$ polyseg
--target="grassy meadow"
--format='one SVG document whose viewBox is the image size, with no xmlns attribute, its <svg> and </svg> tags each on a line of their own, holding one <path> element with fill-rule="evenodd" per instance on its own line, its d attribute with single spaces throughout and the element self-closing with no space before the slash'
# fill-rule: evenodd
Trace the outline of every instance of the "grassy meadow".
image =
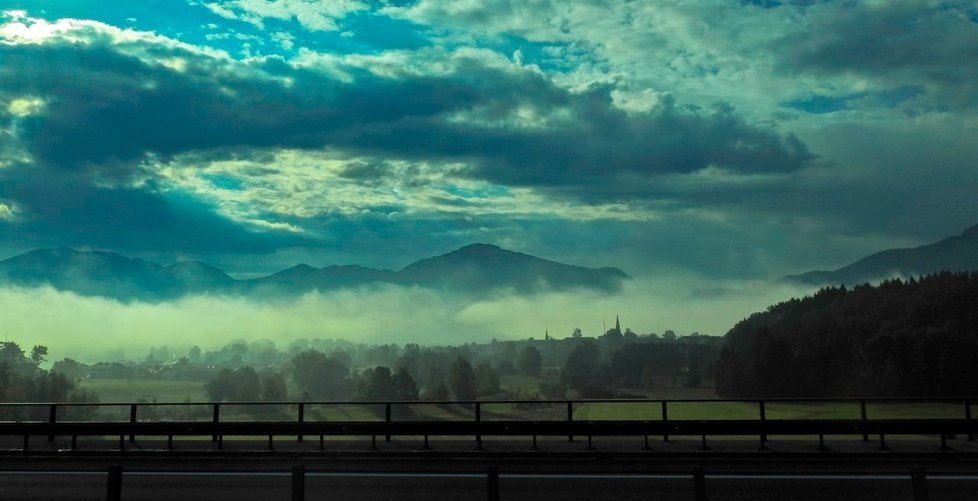
<svg viewBox="0 0 978 501">
<path fill-rule="evenodd" d="M 207 402 L 208 398 L 202 382 L 149 379 L 85 379 L 81 383 L 82 388 L 95 392 L 100 402 L 154 402 L 185 403 Z M 701 402 L 669 402 L 668 419 L 687 420 L 716 419 L 755 419 L 759 417 L 758 404 L 748 402 L 710 402 L 717 397 L 710 388 L 663 388 L 648 391 L 640 390 L 629 391 L 629 395 L 641 395 L 651 399 L 681 400 L 686 399 L 706 400 Z M 766 419 L 858 419 L 860 414 L 859 404 L 854 402 L 833 402 L 819 403 L 767 402 Z M 659 403 L 574 403 L 574 418 L 582 420 L 661 420 L 661 407 Z M 870 419 L 930 418 L 949 418 L 964 417 L 962 404 L 933 402 L 929 403 L 868 403 L 867 414 Z M 486 420 L 507 419 L 549 420 L 566 418 L 566 406 L 529 402 L 525 403 L 482 404 L 482 418 Z M 349 405 L 308 405 L 305 410 L 306 420 L 380 420 L 384 415 L 383 406 Z M 406 405 L 394 407 L 394 419 L 474 420 L 472 406 L 456 405 Z M 295 419 L 295 406 L 272 405 L 248 409 L 226 404 L 222 409 L 222 418 L 229 420 L 264 420 Z M 548 379 L 518 375 L 500 377 L 502 389 L 527 400 L 536 396 L 538 385 Z M 210 410 L 204 406 L 161 406 L 146 412 L 191 419 L 208 417 Z M 98 410 L 99 417 L 121 419 L 129 415 L 127 407 L 105 407 Z"/>
<path fill-rule="evenodd" d="M 100 402 L 135 402 L 139 401 L 176 402 L 205 402 L 209 401 L 203 382 L 191 381 L 182 381 L 163 379 L 132 379 L 121 378 L 117 379 L 83 379 L 80 384 L 81 388 L 95 393 Z"/>
</svg>

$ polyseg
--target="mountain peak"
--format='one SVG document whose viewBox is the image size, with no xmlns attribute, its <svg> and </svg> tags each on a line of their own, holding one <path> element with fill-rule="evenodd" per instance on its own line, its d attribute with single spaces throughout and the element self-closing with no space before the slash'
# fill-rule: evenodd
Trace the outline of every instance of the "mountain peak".
<svg viewBox="0 0 978 501">
<path fill-rule="evenodd" d="M 485 251 L 483 250 L 494 250 L 498 251 L 503 249 L 497 245 L 486 243 L 475 243 L 466 245 L 453 252 Z"/>
<path fill-rule="evenodd" d="M 831 271 L 813 271 L 797 275 L 790 275 L 781 279 L 791 282 L 822 285 L 843 283 L 850 285 L 877 281 L 889 278 L 921 276 L 946 271 L 978 271 L 978 224 L 964 230 L 960 236 L 951 236 L 931 244 L 905 249 L 889 249 L 870 255 L 844 267 Z"/>
<path fill-rule="evenodd" d="M 577 288 L 586 288 L 615 291 L 628 276 L 616 268 L 589 268 L 565 264 L 506 249 L 488 243 L 474 243 L 445 254 L 420 260 L 398 271 L 369 269 L 356 265 L 335 265 L 321 268 L 300 264 L 265 277 L 237 280 L 214 267 L 200 261 L 182 261 L 166 266 L 109 252 L 95 251 L 77 251 L 67 248 L 35 250 L 0 262 L 0 282 L 31 286 L 49 285 L 61 290 L 120 299 L 159 301 L 194 293 L 271 294 L 302 294 L 316 290 L 323 291 L 381 283 L 427 287 L 479 295 L 497 289 L 526 293 Z"/>
<path fill-rule="evenodd" d="M 612 268 L 595 269 L 565 264 L 502 248 L 494 244 L 474 243 L 445 254 L 421 260 L 409 265 L 398 272 L 401 279 L 408 283 L 421 284 L 458 290 L 483 291 L 495 289 L 510 289 L 522 292 L 533 292 L 579 288 L 593 288 L 611 291 L 618 290 L 622 281 L 630 278 L 619 270 Z"/>
<path fill-rule="evenodd" d="M 503 249 L 496 245 L 485 243 L 474 243 L 462 247 L 444 255 L 477 256 L 487 256 L 501 254 L 515 254 L 515 252 Z"/>
</svg>

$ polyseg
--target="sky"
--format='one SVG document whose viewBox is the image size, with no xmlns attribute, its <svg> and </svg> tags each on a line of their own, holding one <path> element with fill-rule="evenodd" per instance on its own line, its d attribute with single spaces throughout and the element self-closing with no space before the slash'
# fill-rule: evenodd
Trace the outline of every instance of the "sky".
<svg viewBox="0 0 978 501">
<path fill-rule="evenodd" d="M 691 277 L 684 289 L 701 280 L 769 280 L 814 269 L 834 269 L 880 249 L 926 244 L 978 223 L 978 4 L 972 1 L 734 0 L 593 1 L 529 0 L 173 0 L 161 1 L 7 0 L 0 22 L 0 258 L 42 246 L 108 250 L 164 262 L 199 258 L 240 276 L 270 272 L 303 262 L 316 266 L 350 263 L 392 268 L 481 241 L 575 265 L 619 267 L 636 278 Z"/>
</svg>

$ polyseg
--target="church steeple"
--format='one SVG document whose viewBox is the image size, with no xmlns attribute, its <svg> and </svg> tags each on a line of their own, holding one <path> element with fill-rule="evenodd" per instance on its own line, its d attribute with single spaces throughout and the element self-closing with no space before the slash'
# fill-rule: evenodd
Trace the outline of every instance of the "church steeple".
<svg viewBox="0 0 978 501">
<path fill-rule="evenodd" d="M 618 315 L 616 315 L 616 319 L 615 330 L 619 335 L 622 334 Z"/>
</svg>

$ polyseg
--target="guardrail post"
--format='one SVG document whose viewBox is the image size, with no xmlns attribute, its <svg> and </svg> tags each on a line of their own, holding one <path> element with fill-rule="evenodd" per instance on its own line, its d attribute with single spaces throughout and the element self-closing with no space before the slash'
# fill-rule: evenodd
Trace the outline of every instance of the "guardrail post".
<svg viewBox="0 0 978 501">
<path fill-rule="evenodd" d="M 476 401 L 475 406 L 475 422 L 480 424 L 481 420 L 481 403 Z M 476 438 L 476 450 L 483 450 L 482 439 L 482 435 L 477 433 Z"/>
<path fill-rule="evenodd" d="M 391 402 L 385 402 L 385 422 L 387 423 L 388 429 L 390 424 L 392 420 L 392 406 Z M 391 435 L 387 434 L 385 437 L 385 441 L 390 443 L 391 439 Z"/>
<path fill-rule="evenodd" d="M 298 423 L 304 423 L 304 403 L 298 403 Z M 302 434 L 299 434 L 297 438 L 297 442 L 303 442 L 304 438 Z"/>
<path fill-rule="evenodd" d="M 567 421 L 570 429 L 570 425 L 573 421 L 573 401 L 567 401 Z M 571 434 L 568 434 L 568 442 L 573 442 L 575 437 Z"/>
<path fill-rule="evenodd" d="M 220 421 L 220 403 L 213 403 L 213 417 L 212 421 L 216 424 Z M 212 437 L 212 442 L 218 442 L 219 436 L 215 434 Z"/>
<path fill-rule="evenodd" d="M 866 400 L 860 400 L 860 407 L 861 419 L 863 422 L 864 427 L 867 420 L 867 415 Z M 868 434 L 864 432 L 863 435 L 863 441 L 868 443 L 869 439 Z"/>
<path fill-rule="evenodd" d="M 912 469 L 911 476 L 913 497 L 913 501 L 927 501 L 929 500 L 926 482 L 926 473 L 922 466 L 917 465 Z"/>
<path fill-rule="evenodd" d="M 965 418 L 968 422 L 969 426 L 968 441 L 974 441 L 974 435 L 971 429 L 971 423 L 972 417 L 970 401 L 966 399 L 963 404 L 964 404 Z"/>
<path fill-rule="evenodd" d="M 49 408 L 49 421 L 48 419 L 49 424 L 53 426 L 56 422 L 57 418 L 57 404 L 51 404 Z M 48 439 L 49 443 L 54 441 L 54 436 L 53 432 L 49 434 Z"/>
<path fill-rule="evenodd" d="M 497 465 L 493 465 L 488 468 L 487 475 L 487 501 L 499 501 L 499 469 Z"/>
<path fill-rule="evenodd" d="M 759 412 L 760 420 L 763 424 L 766 420 L 766 410 L 765 401 L 761 400 L 759 402 Z M 763 451 L 768 449 L 766 445 L 767 437 L 766 433 L 762 432 L 760 436 L 760 445 L 759 450 Z"/>
<path fill-rule="evenodd" d="M 137 423 L 137 404 L 130 404 L 130 416 L 129 423 Z M 131 434 L 130 433 L 129 438 L 129 442 L 135 442 L 135 435 Z"/>
<path fill-rule="evenodd" d="M 305 497 L 305 466 L 301 464 L 292 466 L 291 485 L 291 501 L 304 501 Z"/>
<path fill-rule="evenodd" d="M 707 501 L 705 482 L 705 475 L 702 466 L 696 465 L 693 470 L 694 496 L 694 501 Z"/>
<path fill-rule="evenodd" d="M 668 415 L 667 402 L 663 400 L 661 403 L 661 412 L 662 420 L 664 424 L 668 422 Z M 667 433 L 663 435 L 663 441 L 668 443 L 669 439 L 669 435 Z"/>
<path fill-rule="evenodd" d="M 108 467 L 106 499 L 108 501 L 121 501 L 122 469 L 122 465 L 114 465 Z"/>
</svg>

